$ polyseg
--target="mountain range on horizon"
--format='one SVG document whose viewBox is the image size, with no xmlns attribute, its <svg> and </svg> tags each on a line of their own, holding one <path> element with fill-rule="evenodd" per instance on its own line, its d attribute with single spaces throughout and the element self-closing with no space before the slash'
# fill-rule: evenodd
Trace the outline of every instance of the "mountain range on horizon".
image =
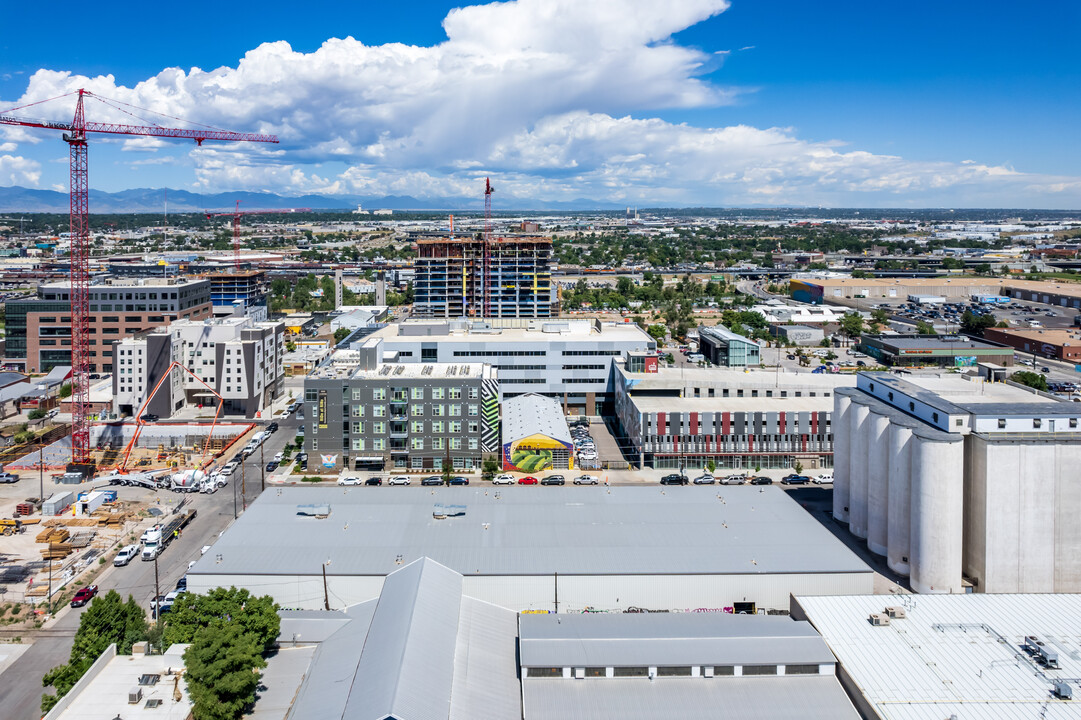
<svg viewBox="0 0 1081 720">
<path fill-rule="evenodd" d="M 481 198 L 444 197 L 420 198 L 409 196 L 317 195 L 285 196 L 272 193 L 243 191 L 215 193 L 200 193 L 183 190 L 156 188 L 138 188 L 114 192 L 90 190 L 89 205 L 91 213 L 160 213 L 164 211 L 167 195 L 169 212 L 180 213 L 202 212 L 208 210 L 227 211 L 233 209 L 239 199 L 241 210 L 303 208 L 315 210 L 353 210 L 360 204 L 366 210 L 387 209 L 405 211 L 484 211 Z M 65 192 L 16 186 L 0 187 L 0 212 L 51 213 L 68 213 L 70 196 Z M 583 199 L 561 202 L 505 197 L 503 206 L 498 211 L 545 211 L 624 210 L 624 205 Z"/>
</svg>

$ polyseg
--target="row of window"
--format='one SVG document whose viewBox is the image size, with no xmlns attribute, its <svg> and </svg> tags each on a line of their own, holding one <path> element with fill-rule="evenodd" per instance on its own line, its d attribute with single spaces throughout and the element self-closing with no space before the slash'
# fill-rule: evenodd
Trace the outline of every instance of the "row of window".
<svg viewBox="0 0 1081 720">
<path fill-rule="evenodd" d="M 410 439 L 410 450 L 426 450 L 426 445 L 433 450 L 443 450 L 448 449 L 448 439 L 450 450 L 461 450 L 464 446 L 470 450 L 479 450 L 479 439 L 475 437 L 469 438 L 464 444 L 461 437 L 444 438 L 440 437 L 430 438 L 419 437 Z M 343 438 L 343 449 L 350 449 L 358 451 L 383 451 L 388 448 L 386 438 L 375 438 L 353 437 L 350 442 L 350 438 Z M 313 450 L 318 450 L 318 439 L 313 437 Z"/>
<path fill-rule="evenodd" d="M 726 676 L 735 676 L 739 667 L 739 676 L 774 676 L 780 674 L 779 665 L 745 665 L 741 666 L 724 665 L 720 666 L 658 666 L 653 669 L 655 677 Z M 651 675 L 649 667 L 641 666 L 632 667 L 596 667 L 574 668 L 550 667 L 527 667 L 527 677 L 584 677 L 588 678 L 607 677 L 647 677 Z M 820 667 L 816 664 L 791 664 L 782 666 L 784 675 L 820 675 Z"/>
<path fill-rule="evenodd" d="M 446 416 L 453 417 L 458 417 L 462 415 L 462 404 L 431 404 L 431 416 L 440 417 Z M 420 417 L 426 415 L 427 404 L 412 404 L 408 413 L 392 408 L 391 416 L 404 418 L 407 414 L 414 417 Z M 365 417 L 367 413 L 366 406 L 358 404 L 350 406 L 343 406 L 343 417 L 347 414 L 352 418 Z M 372 405 L 371 417 L 387 417 L 387 405 Z M 479 412 L 479 405 L 475 404 L 466 405 L 466 411 L 469 416 L 477 416 Z"/>
<path fill-rule="evenodd" d="M 470 421 L 463 425 L 463 421 L 430 421 L 431 434 L 441 434 L 448 430 L 452 434 L 461 434 L 464 426 L 468 429 L 469 433 L 479 433 L 479 421 Z M 367 423 L 363 421 L 353 421 L 351 424 L 347 422 L 343 423 L 343 432 L 350 432 L 354 434 L 365 434 L 368 427 Z M 412 421 L 408 426 L 408 432 L 412 434 L 425 434 L 426 421 Z M 372 422 L 370 426 L 373 434 L 385 434 L 387 430 L 386 422 Z M 395 423 L 401 427 L 395 428 L 393 423 L 391 429 L 392 433 L 406 433 L 406 423 Z"/>
</svg>

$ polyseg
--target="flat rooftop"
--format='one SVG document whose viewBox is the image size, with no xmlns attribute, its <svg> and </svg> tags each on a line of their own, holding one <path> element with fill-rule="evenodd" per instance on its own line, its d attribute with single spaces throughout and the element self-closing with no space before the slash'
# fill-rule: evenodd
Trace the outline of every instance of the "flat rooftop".
<svg viewBox="0 0 1081 720">
<path fill-rule="evenodd" d="M 482 363 L 392 363 L 380 364 L 377 368 L 369 369 L 353 364 L 361 361 L 360 354 L 355 351 L 339 350 L 332 354 L 330 363 L 316 369 L 308 375 L 308 379 L 382 379 L 389 380 L 411 378 L 437 379 L 458 378 L 482 378 L 494 376 L 490 367 Z M 320 350 L 316 355 L 322 355 L 326 350 Z"/>
<path fill-rule="evenodd" d="M 679 398 L 636 395 L 632 393 L 630 399 L 638 410 L 645 413 L 726 412 L 833 412 L 833 396 L 816 395 L 815 397 L 761 397 L 721 397 L 705 398 L 683 397 Z"/>
<path fill-rule="evenodd" d="M 955 277 L 945 278 L 846 278 L 797 278 L 798 282 L 826 287 L 929 287 L 952 286 L 973 286 L 978 287 L 1013 284 L 994 278 Z"/>
<path fill-rule="evenodd" d="M 319 575 L 325 562 L 328 575 L 384 575 L 426 556 L 467 576 L 501 575 L 748 574 L 795 573 L 870 573 L 871 569 L 778 487 L 542 487 L 477 485 L 467 487 L 283 488 L 263 493 L 190 570 L 194 575 Z M 322 519 L 298 514 L 298 506 L 330 504 L 330 515 Z M 465 505 L 462 516 L 434 519 L 435 505 Z"/>
<path fill-rule="evenodd" d="M 456 341 L 511 343 L 515 342 L 598 341 L 641 341 L 643 349 L 655 345 L 655 341 L 634 323 L 599 323 L 583 319 L 559 319 L 545 320 L 529 320 L 525 327 L 486 327 L 488 321 L 477 323 L 469 321 L 418 320 L 392 324 L 373 333 L 371 337 L 379 337 L 386 340 L 431 341 L 445 340 Z"/>
<path fill-rule="evenodd" d="M 1002 329 L 996 328 L 995 331 L 1004 335 L 1021 338 L 1035 342 L 1066 346 L 1081 346 L 1081 333 L 1077 328 L 1065 329 Z"/>
<path fill-rule="evenodd" d="M 947 350 L 970 350 L 974 349 L 996 351 L 1012 355 L 1015 349 L 987 342 L 966 339 L 962 339 L 958 336 L 922 336 L 898 335 L 869 335 L 865 337 L 880 341 L 883 345 L 893 347 L 901 350 L 924 349 Z"/>
<path fill-rule="evenodd" d="M 838 387 L 856 386 L 855 375 L 839 374 L 813 373 L 810 368 L 796 371 L 790 369 L 766 370 L 715 367 L 701 368 L 660 368 L 654 373 L 630 372 L 622 365 L 616 365 L 628 384 L 628 392 L 634 394 L 635 389 L 648 390 L 688 387 L 728 387 L 738 389 L 820 390 L 826 392 Z"/>
<path fill-rule="evenodd" d="M 955 375 L 908 375 L 905 379 L 885 373 L 861 374 L 861 382 L 874 382 L 893 388 L 950 414 L 961 412 L 1007 414 L 1025 413 L 1035 411 L 1077 415 L 1077 408 L 1071 403 L 1065 402 L 1004 383 L 993 383 L 976 380 L 967 380 Z"/>
<path fill-rule="evenodd" d="M 878 596 L 827 596 L 795 598 L 794 616 L 808 619 L 822 635 L 854 685 L 882 720 L 926 720 L 934 718 L 993 718 L 997 720 L 1029 720 L 1033 718 L 1081 718 L 1081 702 L 1056 701 L 1051 694 L 1054 680 L 1070 679 L 1075 695 L 1081 691 L 1081 631 L 1076 620 L 1081 614 L 1081 594 L 1005 595 L 979 593 L 958 595 Z M 1058 654 L 1059 670 L 1037 666 L 1021 648 L 1026 635 L 1036 635 Z M 904 605 L 907 618 L 891 620 L 888 626 L 871 626 L 868 615 L 896 605 Z"/>
</svg>

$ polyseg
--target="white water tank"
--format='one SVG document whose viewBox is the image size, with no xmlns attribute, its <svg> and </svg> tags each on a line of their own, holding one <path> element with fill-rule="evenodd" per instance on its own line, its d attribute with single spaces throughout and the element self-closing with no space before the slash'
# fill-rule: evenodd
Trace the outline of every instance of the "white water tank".
<svg viewBox="0 0 1081 720">
<path fill-rule="evenodd" d="M 887 563 L 891 570 L 902 575 L 909 575 L 911 483 L 911 452 L 914 423 L 894 418 L 891 422 L 889 432 L 888 457 L 888 483 L 889 491 L 887 545 Z"/>
<path fill-rule="evenodd" d="M 851 436 L 849 425 L 849 411 L 852 403 L 850 397 L 838 390 L 835 395 L 832 423 L 834 446 L 833 518 L 841 522 L 848 522 L 849 486 L 850 464 L 849 449 Z"/>
<path fill-rule="evenodd" d="M 919 427 L 913 433 L 911 505 L 910 548 L 910 576 L 912 589 L 919 593 L 962 593 L 963 475 L 963 436 L 947 434 Z"/>
<path fill-rule="evenodd" d="M 858 398 L 853 398 L 849 411 L 850 452 L 849 483 L 849 529 L 858 538 L 867 538 L 867 443 L 869 427 L 869 408 Z"/>
<path fill-rule="evenodd" d="M 867 545 L 871 552 L 881 556 L 887 555 L 888 505 L 888 443 L 889 419 L 886 415 L 875 412 L 871 412 L 866 423 L 867 448 Z"/>
</svg>

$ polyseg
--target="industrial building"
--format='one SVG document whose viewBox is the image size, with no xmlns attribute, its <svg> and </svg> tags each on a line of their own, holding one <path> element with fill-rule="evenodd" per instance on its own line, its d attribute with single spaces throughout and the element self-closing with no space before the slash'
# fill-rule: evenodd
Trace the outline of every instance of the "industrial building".
<svg viewBox="0 0 1081 720">
<path fill-rule="evenodd" d="M 466 718 L 473 720 L 653 720 L 662 717 L 702 720 L 717 717 L 717 707 L 734 718 L 855 720 L 858 716 L 836 676 L 836 658 L 809 623 L 780 616 L 757 616 L 716 613 L 521 614 L 474 597 L 463 575 L 424 557 L 389 573 L 377 598 L 339 610 L 281 611 L 279 650 L 264 673 L 290 702 L 287 719 L 372 717 L 416 720 Z M 339 607 L 327 593 L 327 606 Z M 253 710 L 259 715 L 261 698 Z"/>
<path fill-rule="evenodd" d="M 326 593 L 338 608 L 378 598 L 386 574 L 425 556 L 463 575 L 465 594 L 514 611 L 537 610 L 578 613 L 586 609 L 621 611 L 631 608 L 666 610 L 731 610 L 735 603 L 753 603 L 761 609 L 787 609 L 789 594 L 870 594 L 874 575 L 863 562 L 783 491 L 777 487 L 553 486 L 493 486 L 487 483 L 468 486 L 352 488 L 287 487 L 262 494 L 188 572 L 188 591 L 204 592 L 214 587 L 240 586 L 271 595 L 283 608 L 322 609 Z"/>
<path fill-rule="evenodd" d="M 1045 281 L 1030 281 L 1009 279 L 1003 281 L 1001 294 L 1015 299 L 1077 309 L 1081 309 L 1081 286 L 1075 283 L 1060 283 Z"/>
<path fill-rule="evenodd" d="M 112 344 L 121 337 L 163 326 L 180 319 L 201 320 L 212 316 L 210 281 L 184 278 L 111 278 L 90 285 L 88 327 L 89 371 L 93 373 L 113 373 Z M 37 298 L 6 301 L 6 342 L 4 364 L 31 373 L 45 372 L 58 365 L 71 365 L 71 311 L 70 282 L 64 281 L 39 284 Z"/>
<path fill-rule="evenodd" d="M 616 412 L 624 438 L 641 465 L 657 468 L 701 468 L 711 459 L 719 468 L 791 468 L 798 462 L 808 469 L 833 466 L 833 432 L 831 423 L 836 389 L 856 384 L 853 375 L 777 372 L 663 368 L 653 372 L 632 372 L 618 366 L 616 378 Z"/>
<path fill-rule="evenodd" d="M 634 323 L 605 323 L 587 319 L 551 320 L 492 320 L 407 321 L 390 325 L 375 332 L 370 337 L 383 339 L 385 360 L 401 363 L 437 362 L 442 363 L 489 363 L 497 371 L 502 395 L 506 398 L 525 393 L 535 393 L 559 399 L 566 414 L 589 415 L 611 414 L 614 400 L 612 363 L 630 352 L 656 352 L 656 341 Z"/>
<path fill-rule="evenodd" d="M 574 469 L 574 443 L 558 400 L 530 393 L 507 399 L 503 404 L 502 469 L 529 473 L 550 469 Z"/>
<path fill-rule="evenodd" d="M 238 413 L 250 418 L 263 411 L 284 392 L 284 324 L 280 322 L 256 322 L 249 316 L 232 316 L 213 320 L 178 320 L 169 325 L 122 339 L 115 343 L 116 367 L 112 377 L 113 411 L 119 415 L 132 415 L 138 412 L 165 374 L 170 373 L 143 412 L 168 417 L 186 405 L 217 407 L 219 395 L 223 403 L 223 413 Z"/>
<path fill-rule="evenodd" d="M 959 298 L 967 299 L 973 294 L 998 294 L 1003 285 L 1003 280 L 994 278 L 952 277 L 924 278 L 794 278 L 790 280 L 790 293 L 795 301 L 817 304 L 837 300 L 861 298 L 903 299 L 911 295 L 935 295 L 952 299 Z"/>
<path fill-rule="evenodd" d="M 485 454 L 499 453 L 499 385 L 495 371 L 486 363 L 382 363 L 383 342 L 372 336 L 354 349 L 337 351 L 304 379 L 304 398 L 312 431 L 305 436 L 305 451 L 322 459 L 318 470 L 336 472 L 342 468 L 396 469 L 438 472 L 448 459 L 455 470 L 480 468 Z"/>
<path fill-rule="evenodd" d="M 552 242 L 549 238 L 520 236 L 516 237 L 464 238 L 432 238 L 418 240 L 415 270 L 413 313 L 415 317 L 432 318 L 491 317 L 496 318 L 553 318 L 559 315 L 557 290 L 551 280 Z"/>
<path fill-rule="evenodd" d="M 769 327 L 770 334 L 779 339 L 795 345 L 806 346 L 820 345 L 825 338 L 823 328 L 799 324 L 774 324 Z"/>
<path fill-rule="evenodd" d="M 762 314 L 768 322 L 774 324 L 793 323 L 805 325 L 820 325 L 830 323 L 840 322 L 845 313 L 828 306 L 783 304 L 778 301 L 772 301 L 768 303 L 753 306 L 750 310 Z"/>
<path fill-rule="evenodd" d="M 1081 639 L 1076 618 L 1081 614 L 1081 596 L 1033 594 L 994 595 L 966 595 L 943 596 L 879 595 L 840 597 L 794 597 L 791 617 L 809 621 L 821 635 L 839 662 L 839 679 L 863 718 L 870 720 L 920 720 L 958 718 L 993 718 L 997 720 L 1029 720 L 1036 718 L 1081 719 Z"/>
<path fill-rule="evenodd" d="M 980 340 L 961 335 L 882 334 L 878 335 L 861 335 L 857 349 L 887 366 L 908 367 L 936 366 L 945 367 L 972 367 L 980 363 L 990 363 L 1009 366 L 1014 364 L 1014 350 L 1010 347 L 986 340 Z"/>
<path fill-rule="evenodd" d="M 722 326 L 702 326 L 698 328 L 699 342 L 699 352 L 712 364 L 721 367 L 739 367 L 756 366 L 761 363 L 760 346 L 753 340 L 733 332 Z"/>
<path fill-rule="evenodd" d="M 1081 333 L 1077 328 L 1067 329 L 1010 329 L 988 328 L 984 332 L 984 336 L 987 340 L 1006 345 L 1018 351 L 1041 357 L 1056 359 L 1076 364 L 1081 364 Z"/>
<path fill-rule="evenodd" d="M 1075 482 L 1081 461 L 1081 404 L 1065 402 L 1011 383 L 991 383 L 954 375 L 942 377 L 909 376 L 909 380 L 882 373 L 859 373 L 856 387 L 837 390 L 834 412 L 835 453 L 833 515 L 876 554 L 885 557 L 892 571 L 908 576 L 913 589 L 922 593 L 959 593 L 1078 592 L 1081 588 L 1081 525 L 1076 521 L 1081 505 L 1081 485 Z"/>
</svg>

